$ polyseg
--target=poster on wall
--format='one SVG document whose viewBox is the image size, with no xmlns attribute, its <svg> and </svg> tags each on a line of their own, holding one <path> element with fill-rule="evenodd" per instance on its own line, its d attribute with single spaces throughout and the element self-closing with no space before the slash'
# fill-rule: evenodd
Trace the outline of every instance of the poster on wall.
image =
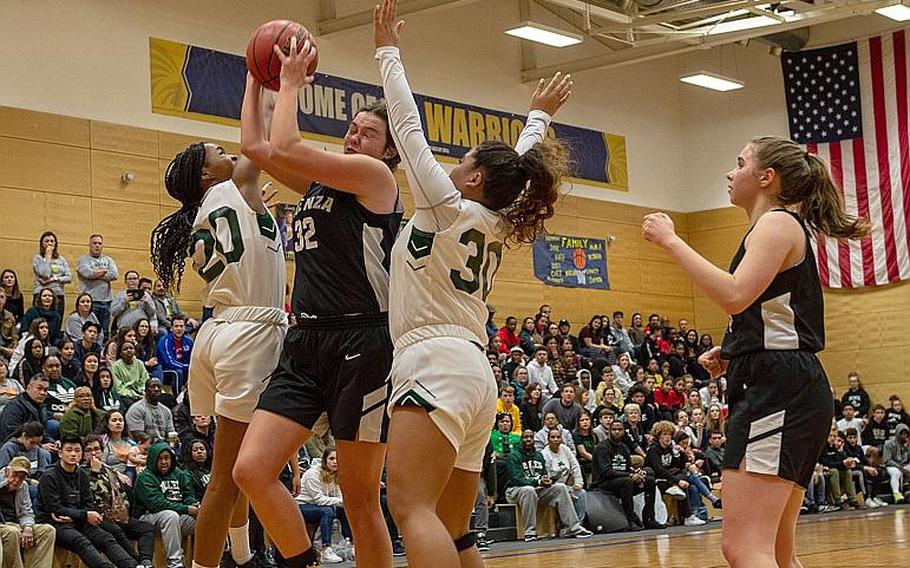
<svg viewBox="0 0 910 568">
<path fill-rule="evenodd" d="M 284 203 L 278 203 L 273 206 L 274 209 L 273 213 L 276 220 L 281 238 L 286 260 L 290 261 L 294 261 L 294 219 L 295 205 Z"/>
<path fill-rule="evenodd" d="M 152 112 L 161 114 L 234 126 L 238 125 L 247 72 L 244 58 L 237 55 L 157 38 L 149 37 Z M 422 95 L 414 94 L 425 132 L 433 152 L 441 161 L 456 162 L 474 146 L 486 139 L 498 140 L 514 145 L 525 123 L 525 116 Z M 381 86 L 317 72 L 315 82 L 301 89 L 298 98 L 298 125 L 305 138 L 335 144 L 341 144 L 353 113 L 359 108 L 382 97 Z M 571 181 L 618 191 L 629 191 L 625 136 L 553 122 L 547 135 L 565 141 L 572 150 L 575 169 Z"/>
<path fill-rule="evenodd" d="M 550 286 L 600 289 L 605 290 L 610 288 L 609 284 L 606 257 L 606 248 L 604 239 L 549 234 L 538 236 L 533 245 L 533 264 L 535 277 Z"/>
</svg>

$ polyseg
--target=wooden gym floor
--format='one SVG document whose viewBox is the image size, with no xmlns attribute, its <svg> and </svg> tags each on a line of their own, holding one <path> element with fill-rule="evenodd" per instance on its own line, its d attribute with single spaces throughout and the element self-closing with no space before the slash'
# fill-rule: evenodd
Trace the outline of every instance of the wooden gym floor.
<svg viewBox="0 0 910 568">
<path fill-rule="evenodd" d="M 727 566 L 722 556 L 720 523 L 712 523 L 696 529 L 673 528 L 664 534 L 637 533 L 598 536 L 582 541 L 561 539 L 528 543 L 495 543 L 491 551 L 484 554 L 487 568 L 593 568 L 606 567 L 627 568 L 650 567 L 673 568 L 721 568 Z M 798 556 L 806 568 L 865 567 L 886 567 L 907 566 L 910 561 L 910 508 L 892 506 L 880 511 L 843 513 L 803 516 L 797 530 Z"/>
</svg>

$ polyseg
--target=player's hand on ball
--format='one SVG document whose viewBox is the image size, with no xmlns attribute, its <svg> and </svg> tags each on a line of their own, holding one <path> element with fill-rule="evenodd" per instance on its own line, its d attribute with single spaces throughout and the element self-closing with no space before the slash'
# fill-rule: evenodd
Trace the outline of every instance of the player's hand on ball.
<svg viewBox="0 0 910 568">
<path fill-rule="evenodd" d="M 374 9 L 374 42 L 376 48 L 391 46 L 397 47 L 399 44 L 400 34 L 405 22 L 401 20 L 396 21 L 397 4 L 397 0 L 382 0 L 381 3 L 376 5 Z"/>
<path fill-rule="evenodd" d="M 728 361 L 721 358 L 721 347 L 716 346 L 702 354 L 702 355 L 698 357 L 698 363 L 709 372 L 711 378 L 716 378 L 725 374 L 728 366 Z"/>
<path fill-rule="evenodd" d="M 642 235 L 644 239 L 659 246 L 665 247 L 677 236 L 675 232 L 675 226 L 671 218 L 665 213 L 660 212 L 645 215 L 642 226 Z"/>
<path fill-rule="evenodd" d="M 553 117 L 556 113 L 572 94 L 571 90 L 574 83 L 571 79 L 571 74 L 562 75 L 561 72 L 557 72 L 549 81 L 541 78 L 531 99 L 530 110 L 541 110 Z"/>
<path fill-rule="evenodd" d="M 281 63 L 280 82 L 282 87 L 286 86 L 296 90 L 314 81 L 315 75 L 308 75 L 308 70 L 316 55 L 316 50 L 312 48 L 310 40 L 306 39 L 298 53 L 297 37 L 293 36 L 290 41 L 290 48 L 288 56 L 284 54 L 278 45 L 272 46 Z"/>
</svg>

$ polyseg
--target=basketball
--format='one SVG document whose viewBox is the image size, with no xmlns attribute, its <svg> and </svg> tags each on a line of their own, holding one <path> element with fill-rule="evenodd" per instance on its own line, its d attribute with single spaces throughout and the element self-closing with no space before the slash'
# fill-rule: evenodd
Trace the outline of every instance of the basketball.
<svg viewBox="0 0 910 568">
<path fill-rule="evenodd" d="M 246 65 L 255 80 L 268 89 L 277 91 L 280 86 L 280 78 L 281 62 L 278 56 L 274 53 L 273 46 L 278 44 L 285 54 L 289 54 L 291 38 L 296 36 L 298 52 L 302 49 L 304 42 L 309 39 L 312 50 L 316 50 L 314 38 L 306 28 L 296 22 L 285 20 L 273 20 L 259 26 L 251 37 L 246 50 Z M 312 75 L 316 71 L 318 60 L 318 53 L 313 60 L 308 70 L 308 74 Z"/>
</svg>

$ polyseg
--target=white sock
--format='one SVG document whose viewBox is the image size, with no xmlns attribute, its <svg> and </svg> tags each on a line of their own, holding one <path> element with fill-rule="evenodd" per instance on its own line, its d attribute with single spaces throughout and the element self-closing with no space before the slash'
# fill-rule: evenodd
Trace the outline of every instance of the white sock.
<svg viewBox="0 0 910 568">
<path fill-rule="evenodd" d="M 243 564 L 250 561 L 253 555 L 250 549 L 248 529 L 250 524 L 248 522 L 240 527 L 229 527 L 228 534 L 231 545 L 231 553 L 232 557 L 237 564 Z"/>
</svg>

